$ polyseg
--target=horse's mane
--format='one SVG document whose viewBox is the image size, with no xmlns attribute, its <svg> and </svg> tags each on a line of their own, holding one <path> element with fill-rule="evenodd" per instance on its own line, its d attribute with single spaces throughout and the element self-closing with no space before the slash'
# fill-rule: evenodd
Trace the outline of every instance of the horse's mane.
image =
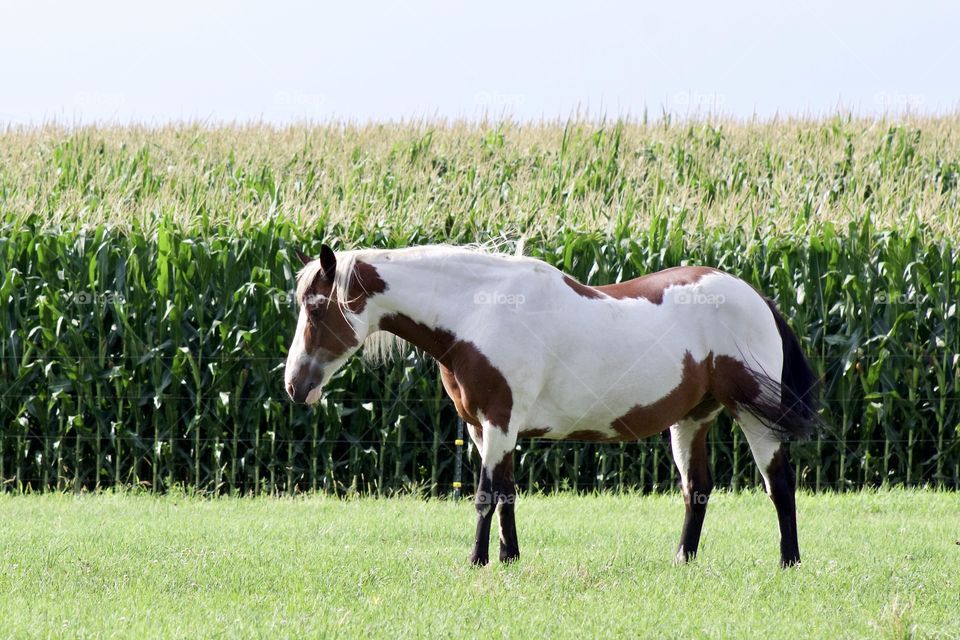
<svg viewBox="0 0 960 640">
<path fill-rule="evenodd" d="M 399 249 L 365 249 L 338 251 L 336 254 L 337 262 L 333 286 L 333 292 L 342 311 L 348 312 L 350 284 L 357 261 L 373 262 L 379 257 L 387 255 L 398 258 L 415 260 L 420 257 L 471 254 L 510 257 L 523 257 L 524 239 L 513 241 L 499 240 L 467 245 L 453 245 L 445 244 L 423 245 Z M 407 343 L 392 333 L 378 330 L 370 334 L 363 343 L 363 358 L 372 364 L 382 364 L 402 352 Z M 310 288 L 321 269 L 320 260 L 313 260 L 302 268 L 297 276 L 296 300 L 302 306 Z M 513 254 L 507 253 L 502 249 L 513 244 Z"/>
</svg>

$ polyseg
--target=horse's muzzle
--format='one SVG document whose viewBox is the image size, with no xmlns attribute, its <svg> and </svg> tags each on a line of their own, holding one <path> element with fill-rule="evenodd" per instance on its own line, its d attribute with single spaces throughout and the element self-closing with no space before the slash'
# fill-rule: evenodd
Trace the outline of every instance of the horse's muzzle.
<svg viewBox="0 0 960 640">
<path fill-rule="evenodd" d="M 315 388 L 320 385 L 316 383 L 298 384 L 292 381 L 286 382 L 286 390 L 290 398 L 296 403 L 304 403 Z"/>
</svg>

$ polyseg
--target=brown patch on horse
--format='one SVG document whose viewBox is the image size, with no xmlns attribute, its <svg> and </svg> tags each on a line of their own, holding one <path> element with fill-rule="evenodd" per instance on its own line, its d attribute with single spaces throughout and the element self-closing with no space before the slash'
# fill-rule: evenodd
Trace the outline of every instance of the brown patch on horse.
<svg viewBox="0 0 960 640">
<path fill-rule="evenodd" d="M 453 402 L 457 412 L 464 420 L 478 429 L 482 429 L 482 425 L 472 416 L 468 416 L 463 404 L 463 400 L 460 386 L 453 372 L 442 364 L 438 363 L 440 371 L 442 383 L 447 394 Z"/>
<path fill-rule="evenodd" d="M 568 433 L 564 438 L 564 440 L 576 440 L 594 442 L 604 442 L 616 439 L 616 436 L 614 436 L 594 430 L 578 430 Z"/>
<path fill-rule="evenodd" d="M 701 402 L 708 391 L 710 382 L 709 357 L 698 363 L 689 351 L 683 356 L 681 382 L 665 396 L 648 405 L 637 405 L 625 414 L 612 422 L 611 426 L 622 439 L 639 439 L 661 432 L 685 417 Z"/>
<path fill-rule="evenodd" d="M 329 298 L 332 293 L 332 284 L 319 275 L 309 289 L 303 301 L 308 320 L 303 337 L 305 350 L 311 356 L 323 362 L 329 362 L 341 356 L 351 348 L 359 344 L 354 329 L 347 319 L 341 306 Z"/>
<path fill-rule="evenodd" d="M 552 430 L 548 428 L 532 428 L 530 429 L 524 429 L 519 431 L 518 437 L 533 438 L 540 437 L 545 435 Z"/>
<path fill-rule="evenodd" d="M 593 299 L 608 297 L 616 299 L 643 298 L 657 305 L 662 304 L 665 290 L 672 286 L 682 286 L 694 284 L 707 275 L 721 272 L 710 267 L 692 266 L 676 267 L 647 275 L 624 282 L 592 287 L 578 282 L 568 276 L 564 275 L 564 282 L 572 289 L 583 297 Z"/>
<path fill-rule="evenodd" d="M 708 392 L 706 396 L 685 416 L 685 418 L 695 420 L 705 420 L 711 417 L 718 409 L 722 408 L 722 404 Z"/>
<path fill-rule="evenodd" d="M 636 406 L 622 416 L 614 420 L 610 426 L 619 434 L 611 439 L 627 440 L 644 438 L 662 431 L 684 418 L 704 420 L 722 406 L 735 415 L 738 405 L 756 400 L 760 393 L 760 385 L 745 364 L 727 355 L 714 356 L 711 352 L 703 361 L 698 361 L 687 351 L 682 362 L 681 382 L 666 395 L 651 404 Z"/>
<path fill-rule="evenodd" d="M 716 398 L 736 417 L 738 404 L 748 403 L 757 399 L 761 392 L 760 384 L 744 363 L 730 356 L 721 355 L 713 358 L 713 375 L 711 381 L 711 393 Z"/>
<path fill-rule="evenodd" d="M 354 329 L 345 316 L 344 307 L 351 313 L 359 313 L 363 311 L 369 298 L 387 290 L 387 285 L 380 277 L 375 267 L 365 263 L 357 262 L 352 273 L 348 291 L 349 299 L 340 304 L 336 297 L 333 280 L 322 272 L 318 272 L 301 302 L 307 310 L 308 321 L 304 336 L 304 343 L 307 353 L 325 362 L 332 361 L 359 344 Z"/>
<path fill-rule="evenodd" d="M 713 421 L 702 423 L 690 444 L 691 455 L 689 461 L 689 469 L 688 473 L 689 481 L 693 490 L 699 490 L 709 494 L 712 489 L 712 482 L 707 451 L 707 440 Z M 689 503 L 691 496 L 685 491 L 685 500 Z"/>
<path fill-rule="evenodd" d="M 341 308 L 336 304 L 320 310 L 307 309 L 309 319 L 304 334 L 304 345 L 307 353 L 323 362 L 330 362 L 341 356 L 351 348 L 359 344 L 355 331 L 345 317 Z"/>
<path fill-rule="evenodd" d="M 349 300 L 344 302 L 353 314 L 362 312 L 366 305 L 368 299 L 387 290 L 388 286 L 379 274 L 374 266 L 357 260 L 355 263 L 349 286 Z"/>
<path fill-rule="evenodd" d="M 389 286 L 380 276 L 376 268 L 372 265 L 360 261 L 356 261 L 352 270 L 347 293 L 347 300 L 340 301 L 336 299 L 333 279 L 322 270 L 317 271 L 304 296 L 300 303 L 306 305 L 313 303 L 320 303 L 329 304 L 340 303 L 353 313 L 361 313 L 365 307 L 368 299 L 387 290 Z"/>
<path fill-rule="evenodd" d="M 392 314 L 380 319 L 380 329 L 388 331 L 426 351 L 440 363 L 444 386 L 464 420 L 476 426 L 480 425 L 480 413 L 487 421 L 505 431 L 508 429 L 513 403 L 512 392 L 504 376 L 473 343 L 458 339 L 451 331 L 431 328 L 402 314 Z"/>
<path fill-rule="evenodd" d="M 582 297 L 594 299 L 606 297 L 594 288 L 579 282 L 568 275 L 564 275 L 563 278 L 564 282 L 572 289 Z"/>
</svg>

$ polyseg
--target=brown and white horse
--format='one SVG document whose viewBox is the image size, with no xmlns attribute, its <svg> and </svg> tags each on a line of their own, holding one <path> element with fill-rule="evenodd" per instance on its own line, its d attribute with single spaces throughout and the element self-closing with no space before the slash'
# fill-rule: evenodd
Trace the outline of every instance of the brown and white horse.
<svg viewBox="0 0 960 640">
<path fill-rule="evenodd" d="M 366 342 L 368 352 L 382 356 L 396 336 L 415 345 L 438 360 L 444 387 L 464 420 L 483 461 L 475 499 L 478 521 L 472 563 L 487 564 L 492 512 L 499 511 L 501 562 L 519 558 L 514 512 L 516 495 L 512 455 L 519 437 L 615 442 L 643 438 L 669 429 L 674 458 L 681 477 L 686 514 L 676 558 L 680 563 L 695 556 L 712 483 L 707 454 L 707 433 L 718 413 L 726 409 L 741 425 L 779 517 L 782 565 L 799 563 L 795 505 L 795 479 L 784 441 L 809 434 L 818 420 L 814 393 L 815 379 L 796 338 L 772 303 L 741 279 L 708 267 L 677 267 L 618 284 L 590 288 L 540 260 L 446 246 L 335 252 L 325 245 L 316 261 L 297 252 L 305 266 L 298 276 L 297 297 L 302 309 L 285 368 L 285 386 L 293 401 L 315 403 L 328 379 Z"/>
</svg>

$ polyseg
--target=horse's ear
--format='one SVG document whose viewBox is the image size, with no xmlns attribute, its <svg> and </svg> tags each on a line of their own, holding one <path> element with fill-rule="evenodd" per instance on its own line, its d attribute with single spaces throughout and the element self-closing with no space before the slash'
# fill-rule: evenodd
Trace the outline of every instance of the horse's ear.
<svg viewBox="0 0 960 640">
<path fill-rule="evenodd" d="M 297 256 L 304 266 L 311 262 L 313 259 L 298 248 L 295 248 L 295 252 Z"/>
<path fill-rule="evenodd" d="M 336 273 L 336 258 L 333 250 L 328 245 L 324 244 L 321 248 L 319 259 L 321 263 L 322 272 L 325 278 L 330 281 L 333 281 Z"/>
</svg>

